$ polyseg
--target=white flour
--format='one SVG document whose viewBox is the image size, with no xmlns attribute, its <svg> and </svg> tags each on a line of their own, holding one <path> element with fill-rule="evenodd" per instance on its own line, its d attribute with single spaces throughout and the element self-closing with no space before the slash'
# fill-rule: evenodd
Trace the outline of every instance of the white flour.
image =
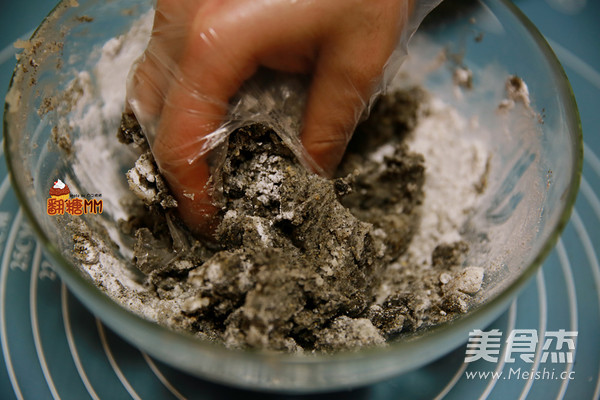
<svg viewBox="0 0 600 400">
<path fill-rule="evenodd" d="M 125 218 L 127 214 L 120 203 L 120 199 L 127 190 L 127 184 L 122 178 L 122 171 L 115 167 L 115 155 L 124 153 L 115 149 L 123 146 L 114 139 L 124 105 L 126 93 L 126 81 L 129 69 L 133 63 L 142 53 L 149 39 L 153 13 L 149 12 L 136 22 L 126 34 L 108 41 L 100 50 L 101 54 L 98 62 L 92 71 L 83 71 L 78 75 L 77 80 L 84 90 L 84 94 L 77 103 L 69 121 L 71 127 L 80 132 L 80 137 L 74 142 L 76 161 L 73 167 L 82 186 L 80 190 L 86 191 L 86 188 L 94 188 L 94 192 L 102 194 L 106 210 L 112 214 L 115 219 Z"/>
<path fill-rule="evenodd" d="M 484 175 L 490 153 L 483 143 L 474 139 L 468 139 L 460 134 L 466 130 L 474 128 L 469 121 L 459 115 L 457 111 L 440 101 L 433 98 L 428 108 L 429 114 L 421 120 L 407 143 L 411 150 L 421 154 L 425 157 L 426 177 L 424 186 L 425 198 L 422 208 L 422 218 L 420 228 L 413 239 L 407 255 L 411 261 L 426 266 L 431 266 L 431 253 L 438 243 L 451 243 L 461 239 L 461 229 L 468 215 L 474 209 L 480 195 L 478 185 Z"/>
</svg>

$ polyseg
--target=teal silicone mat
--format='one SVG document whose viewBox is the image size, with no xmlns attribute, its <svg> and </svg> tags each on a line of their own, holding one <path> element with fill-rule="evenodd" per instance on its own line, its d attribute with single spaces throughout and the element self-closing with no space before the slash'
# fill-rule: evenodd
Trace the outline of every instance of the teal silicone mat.
<svg viewBox="0 0 600 400">
<path fill-rule="evenodd" d="M 236 399 L 302 398 L 313 399 L 474 399 L 478 398 L 509 399 L 599 399 L 600 389 L 600 270 L 597 250 L 600 246 L 600 47 L 600 2 L 596 0 L 521 0 L 515 2 L 543 33 L 561 61 L 572 84 L 581 114 L 585 145 L 585 158 L 580 192 L 571 220 L 556 247 L 535 277 L 507 311 L 489 327 L 480 327 L 487 332 L 497 329 L 503 333 L 498 362 L 478 361 L 465 364 L 465 345 L 439 360 L 418 370 L 366 387 L 322 395 L 298 396 L 257 393 L 226 387 L 197 379 L 154 360 L 111 333 L 72 296 L 53 271 L 23 216 L 11 187 L 4 161 L 0 161 L 0 332 L 2 352 L 0 356 L 0 399 Z M 5 94 L 15 63 L 13 43 L 17 38 L 27 38 L 54 5 L 53 0 L 25 0 L 0 3 L 0 91 Z M 507 336 L 513 329 L 528 330 L 543 338 L 545 332 L 576 331 L 578 335 L 573 341 L 574 363 L 551 362 L 551 354 L 544 360 L 544 350 L 538 349 L 531 363 L 526 363 L 515 354 L 516 362 L 505 362 Z"/>
</svg>

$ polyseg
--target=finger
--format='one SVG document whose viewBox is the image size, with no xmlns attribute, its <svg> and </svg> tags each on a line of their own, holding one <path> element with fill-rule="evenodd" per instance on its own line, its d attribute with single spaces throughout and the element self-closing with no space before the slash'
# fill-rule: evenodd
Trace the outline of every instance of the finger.
<svg viewBox="0 0 600 400">
<path fill-rule="evenodd" d="M 215 210 L 210 197 L 209 168 L 206 157 L 207 153 L 213 146 L 212 139 L 219 136 L 217 129 L 225 116 L 230 98 L 235 94 L 242 83 L 254 73 L 258 65 L 267 62 L 275 63 L 276 58 L 266 56 L 275 53 L 281 54 L 285 46 L 298 46 L 286 56 L 280 58 L 283 67 L 296 72 L 305 71 L 311 58 L 312 45 L 300 39 L 306 32 L 297 26 L 285 25 L 275 27 L 266 23 L 273 20 L 272 16 L 264 16 L 262 9 L 257 15 L 253 15 L 254 4 L 246 2 L 247 10 L 236 6 L 234 11 L 227 10 L 220 16 L 200 15 L 195 21 L 179 63 L 178 78 L 170 88 L 163 107 L 156 140 L 152 149 L 161 169 L 165 174 L 180 204 L 180 213 L 189 226 L 202 226 Z M 281 35 L 274 35 L 265 25 L 277 30 Z M 240 25 L 246 27 L 240 36 Z M 230 15 L 234 12 L 239 14 L 234 18 Z M 218 26 L 218 33 L 214 31 L 213 26 Z"/>
<path fill-rule="evenodd" d="M 323 49 L 319 56 L 319 60 L 314 73 L 304 117 L 304 122 L 301 137 L 302 142 L 306 150 L 316 164 L 329 176 L 333 174 L 342 157 L 356 125 L 362 114 L 372 93 L 379 83 L 380 67 L 368 67 L 332 49 Z"/>
<path fill-rule="evenodd" d="M 356 125 L 365 112 L 372 99 L 380 90 L 382 86 L 384 69 L 397 43 L 403 23 L 398 19 L 406 5 L 402 1 L 393 0 L 374 8 L 365 2 L 361 13 L 357 14 L 347 10 L 349 14 L 363 18 L 355 19 L 349 18 L 332 25 L 334 29 L 326 31 L 318 56 L 318 61 L 314 72 L 304 116 L 301 140 L 307 152 L 326 175 L 332 175 L 340 161 Z"/>
<path fill-rule="evenodd" d="M 205 34 L 195 35 L 193 30 L 178 67 L 177 78 L 170 87 L 163 106 L 153 150 L 156 159 L 179 203 L 180 214 L 189 227 L 199 232 L 211 230 L 217 209 L 213 204 L 211 196 L 210 170 L 207 159 L 208 151 L 214 147 L 213 139 L 221 139 L 217 130 L 226 114 L 229 98 L 234 95 L 241 83 L 251 75 L 256 67 L 251 60 L 239 57 L 234 60 L 229 58 L 222 50 L 227 48 L 227 44 L 214 45 L 215 38 Z"/>
<path fill-rule="evenodd" d="M 191 22 L 194 10 L 198 6 L 195 1 L 167 0 L 158 0 L 150 40 L 143 54 L 132 67 L 127 84 L 127 111 L 134 111 L 138 120 L 142 125 L 149 140 L 153 140 L 162 106 L 169 87 L 169 83 L 173 78 L 175 67 L 179 60 Z"/>
</svg>

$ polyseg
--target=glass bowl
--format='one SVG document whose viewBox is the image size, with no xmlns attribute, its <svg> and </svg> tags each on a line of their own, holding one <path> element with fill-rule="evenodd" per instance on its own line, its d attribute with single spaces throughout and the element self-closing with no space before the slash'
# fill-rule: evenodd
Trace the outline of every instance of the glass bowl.
<svg viewBox="0 0 600 400">
<path fill-rule="evenodd" d="M 15 191 L 28 218 L 67 286 L 95 315 L 121 336 L 153 356 L 173 366 L 214 381 L 248 388 L 308 392 L 362 385 L 413 369 L 440 357 L 467 340 L 469 330 L 483 328 L 496 318 L 508 305 L 548 255 L 570 215 L 576 197 L 582 165 L 582 136 L 576 105 L 567 79 L 552 50 L 534 27 L 509 0 L 473 0 L 445 13 L 433 12 L 414 39 L 403 76 L 420 83 L 470 119 L 487 128 L 487 133 L 478 135 L 493 151 L 487 178 L 487 191 L 463 228 L 470 247 L 467 264 L 486 266 L 485 293 L 478 297 L 478 305 L 456 319 L 398 339 L 386 347 L 333 354 L 292 355 L 230 349 L 171 330 L 143 318 L 114 301 L 82 272 L 81 261 L 73 257 L 74 240 L 66 233 L 58 217 L 47 213 L 48 191 L 56 177 L 65 177 L 79 193 L 103 194 L 103 213 L 82 216 L 111 231 L 121 216 L 122 206 L 108 195 L 114 187 L 127 187 L 124 173 L 132 159 L 125 147 L 112 147 L 124 96 L 123 87 L 84 94 L 72 82 L 76 76 L 94 86 L 99 78 L 93 72 L 102 54 L 99 50 L 108 40 L 128 31 L 139 18 L 150 16 L 151 2 L 139 0 L 78 0 L 62 0 L 36 31 L 19 60 L 6 100 L 4 116 L 5 152 Z M 532 104 L 517 106 L 510 119 L 497 110 L 504 95 L 504 83 L 512 74 L 523 79 L 528 86 Z M 100 123 L 84 124 L 84 110 L 69 106 L 74 97 L 91 94 L 102 117 Z M 471 70 L 473 89 L 469 90 L 456 84 L 455 70 Z M 116 62 L 107 75 L 122 83 L 128 69 Z M 80 137 L 93 137 L 97 145 L 83 154 L 77 144 Z M 125 262 L 131 258 L 126 245 L 114 251 Z M 127 49 L 130 57 L 140 54 L 144 46 Z M 83 171 L 79 162 L 82 157 L 93 159 Z"/>
</svg>

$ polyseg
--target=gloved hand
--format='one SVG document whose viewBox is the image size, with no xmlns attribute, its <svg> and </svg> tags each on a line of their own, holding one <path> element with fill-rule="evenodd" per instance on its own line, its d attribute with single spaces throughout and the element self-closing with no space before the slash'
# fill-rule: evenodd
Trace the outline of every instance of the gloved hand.
<svg viewBox="0 0 600 400">
<path fill-rule="evenodd" d="M 210 231 L 214 222 L 215 207 L 210 199 L 209 152 L 232 130 L 226 119 L 233 118 L 231 101 L 245 81 L 261 67 L 292 73 L 310 74 L 310 82 L 306 90 L 301 132 L 291 133 L 303 147 L 304 160 L 317 172 L 328 175 L 334 172 L 357 123 L 376 95 L 384 89 L 387 81 L 394 76 L 406 52 L 407 41 L 423 18 L 441 0 L 158 0 L 151 39 L 145 52 L 132 69 L 128 82 L 128 105 L 135 114 L 147 137 L 157 163 L 179 203 L 180 215 L 190 228 L 198 232 Z"/>
</svg>

